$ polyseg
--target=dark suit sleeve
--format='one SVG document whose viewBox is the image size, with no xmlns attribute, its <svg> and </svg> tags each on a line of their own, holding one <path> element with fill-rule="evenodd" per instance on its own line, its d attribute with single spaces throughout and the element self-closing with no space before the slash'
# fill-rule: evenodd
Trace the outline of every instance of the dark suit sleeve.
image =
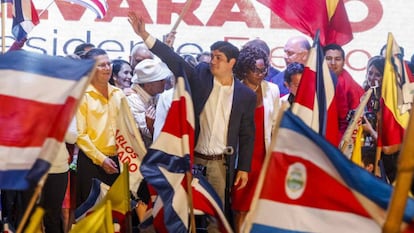
<svg viewBox="0 0 414 233">
<path fill-rule="evenodd" d="M 255 136 L 255 129 L 254 116 L 256 104 L 256 95 L 251 93 L 247 93 L 245 102 L 241 104 L 245 105 L 245 111 L 244 111 L 241 119 L 241 123 L 239 133 L 239 145 L 238 158 L 238 162 L 235 169 L 249 172 L 250 170 L 253 153 Z"/>
</svg>

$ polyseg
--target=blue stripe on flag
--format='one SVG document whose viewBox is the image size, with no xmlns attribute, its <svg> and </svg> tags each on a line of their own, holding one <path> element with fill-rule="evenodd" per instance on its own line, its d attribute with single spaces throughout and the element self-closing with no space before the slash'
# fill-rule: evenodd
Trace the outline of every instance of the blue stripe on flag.
<svg viewBox="0 0 414 233">
<path fill-rule="evenodd" d="M 275 233 L 306 233 L 302 231 L 291 230 L 283 229 L 275 227 L 268 226 L 260 224 L 254 223 L 252 226 L 251 232 L 258 233 L 270 233 L 268 232 Z"/>
<path fill-rule="evenodd" d="M 92 181 L 91 190 L 85 202 L 82 203 L 75 211 L 75 219 L 78 221 L 80 217 L 81 217 L 84 215 L 97 204 L 98 198 L 101 192 L 101 188 L 100 187 L 101 181 L 95 178 L 93 178 Z"/>
<path fill-rule="evenodd" d="M 40 75 L 47 76 L 53 78 L 57 78 L 69 80 L 79 80 L 90 72 L 90 68 L 96 62 L 93 60 L 77 60 L 69 58 L 49 56 L 37 53 L 24 51 L 12 51 L 0 56 L 0 70 L 12 70 L 32 73 Z M 49 66 L 39 65 L 34 64 L 50 64 Z M 73 69 L 73 67 L 77 67 L 77 69 Z"/>
</svg>

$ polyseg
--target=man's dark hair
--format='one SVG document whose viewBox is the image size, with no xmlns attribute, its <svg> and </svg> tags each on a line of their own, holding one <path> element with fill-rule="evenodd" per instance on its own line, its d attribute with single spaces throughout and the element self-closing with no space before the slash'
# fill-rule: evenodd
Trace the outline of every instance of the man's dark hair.
<svg viewBox="0 0 414 233">
<path fill-rule="evenodd" d="M 292 76 L 296 74 L 302 74 L 304 70 L 304 65 L 300 63 L 296 62 L 292 62 L 294 63 L 289 64 L 286 69 L 284 75 L 284 81 L 289 84 L 292 82 Z"/>
<path fill-rule="evenodd" d="M 345 58 L 345 53 L 343 49 L 340 45 L 336 44 L 330 44 L 326 45 L 323 49 L 324 54 L 327 54 L 325 53 L 329 50 L 337 50 L 341 52 L 341 55 L 344 60 Z"/>
<path fill-rule="evenodd" d="M 90 43 L 83 43 L 79 45 L 75 48 L 74 53 L 75 54 L 79 56 L 81 56 L 85 54 L 85 49 L 90 48 L 95 48 L 95 45 Z"/>
<path fill-rule="evenodd" d="M 210 46 L 210 50 L 213 51 L 213 50 L 217 50 L 223 53 L 224 53 L 227 58 L 227 61 L 231 61 L 229 60 L 233 58 L 237 60 L 237 59 L 239 55 L 239 49 L 232 44 L 226 41 L 218 41 L 216 42 Z"/>
<path fill-rule="evenodd" d="M 102 49 L 96 48 L 94 48 L 90 50 L 81 58 L 84 59 L 93 59 L 98 56 L 101 55 L 107 55 L 106 51 Z"/>
</svg>

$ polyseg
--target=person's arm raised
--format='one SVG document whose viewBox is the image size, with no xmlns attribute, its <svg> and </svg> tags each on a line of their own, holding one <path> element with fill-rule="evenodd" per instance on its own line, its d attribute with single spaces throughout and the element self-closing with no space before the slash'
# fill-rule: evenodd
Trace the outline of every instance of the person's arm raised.
<svg viewBox="0 0 414 233">
<path fill-rule="evenodd" d="M 132 27 L 135 33 L 145 41 L 148 38 L 149 34 L 146 30 L 145 26 L 145 22 L 143 20 L 142 16 L 136 16 L 138 15 L 134 12 L 129 12 L 128 15 L 128 20 Z"/>
</svg>

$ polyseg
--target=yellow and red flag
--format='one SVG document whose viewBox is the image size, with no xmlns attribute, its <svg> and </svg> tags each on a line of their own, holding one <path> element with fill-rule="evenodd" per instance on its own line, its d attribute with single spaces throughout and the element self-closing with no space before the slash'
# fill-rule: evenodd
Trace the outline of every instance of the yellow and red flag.
<svg viewBox="0 0 414 233">
<path fill-rule="evenodd" d="M 402 142 L 406 127 L 407 127 L 409 119 L 409 111 L 403 109 L 407 108 L 402 108 L 398 97 L 401 93 L 401 87 L 402 81 L 407 82 L 407 79 L 403 80 L 406 73 L 404 62 L 402 58 L 402 51 L 394 39 L 393 34 L 389 32 L 388 36 L 386 52 L 386 57 L 381 92 L 381 120 L 380 124 L 381 130 L 378 140 L 378 146 L 384 147 L 398 147 Z"/>
<path fill-rule="evenodd" d="M 352 29 L 345 9 L 344 2 L 341 0 L 315 0 L 311 1 L 305 0 L 298 0 L 294 1 L 286 0 L 259 0 L 259 2 L 267 6 L 277 15 L 283 20 L 290 25 L 303 33 L 308 35 L 313 38 L 315 36 L 318 29 L 320 30 L 320 41 L 323 46 L 332 43 L 343 45 L 347 43 L 353 39 Z"/>
</svg>

